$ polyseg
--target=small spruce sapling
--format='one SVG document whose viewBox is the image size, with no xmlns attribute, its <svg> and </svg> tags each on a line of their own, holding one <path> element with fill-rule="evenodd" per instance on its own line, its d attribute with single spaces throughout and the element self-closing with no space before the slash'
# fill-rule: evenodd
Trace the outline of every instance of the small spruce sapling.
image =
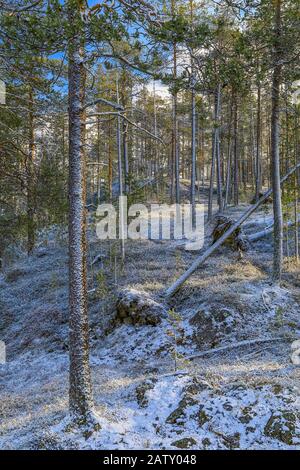
<svg viewBox="0 0 300 470">
<path fill-rule="evenodd" d="M 171 347 L 170 352 L 171 350 L 171 355 L 174 360 L 174 367 L 175 373 L 179 368 L 181 369 L 188 365 L 189 361 L 187 361 L 184 357 L 178 350 L 178 345 L 183 342 L 183 337 L 184 333 L 182 325 L 182 316 L 173 309 L 168 310 L 168 322 L 170 327 L 166 332 L 170 339 Z"/>
<path fill-rule="evenodd" d="M 108 291 L 108 285 L 107 287 L 106 277 L 104 269 L 100 269 L 96 275 L 96 279 L 97 285 L 96 292 L 99 299 L 103 298 L 107 295 Z"/>
</svg>

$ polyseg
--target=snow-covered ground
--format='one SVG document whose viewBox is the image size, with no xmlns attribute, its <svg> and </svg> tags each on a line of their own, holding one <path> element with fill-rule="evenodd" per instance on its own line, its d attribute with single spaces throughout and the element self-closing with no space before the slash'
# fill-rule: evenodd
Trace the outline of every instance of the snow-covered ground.
<svg viewBox="0 0 300 470">
<path fill-rule="evenodd" d="M 164 289 L 172 283 L 197 256 L 197 252 L 188 252 L 171 241 L 130 241 L 126 244 L 127 256 L 124 269 L 115 262 L 116 244 L 100 242 L 90 236 L 89 260 L 100 254 L 100 259 L 89 271 L 89 304 L 91 339 L 91 360 L 96 410 L 100 418 L 101 430 L 86 438 L 74 431 L 65 432 L 63 424 L 67 414 L 68 372 L 67 248 L 63 237 L 41 248 L 29 259 L 22 257 L 7 267 L 0 279 L 0 337 L 7 345 L 7 363 L 0 366 L 0 449 L 52 448 L 109 449 L 172 449 L 181 448 L 204 449 L 300 449 L 300 404 L 299 399 L 300 369 L 290 361 L 291 343 L 299 337 L 300 326 L 299 315 L 300 290 L 299 269 L 292 264 L 286 266 L 281 288 L 272 286 L 268 280 L 271 263 L 271 237 L 260 240 L 241 258 L 227 248 L 222 248 L 199 269 L 182 289 L 167 303 L 163 296 Z M 117 291 L 130 288 L 154 300 L 165 312 L 157 326 L 116 321 Z M 262 212 L 251 217 L 245 228 L 249 232 L 260 230 L 270 223 L 269 216 Z M 273 339 L 272 341 L 225 349 L 197 357 L 201 352 L 256 339 Z"/>
</svg>

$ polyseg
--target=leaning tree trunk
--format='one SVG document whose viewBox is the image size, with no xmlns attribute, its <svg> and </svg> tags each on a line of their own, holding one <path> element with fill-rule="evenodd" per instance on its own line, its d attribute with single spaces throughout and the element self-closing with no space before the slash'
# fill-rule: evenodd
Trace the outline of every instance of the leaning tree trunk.
<svg viewBox="0 0 300 470">
<path fill-rule="evenodd" d="M 83 108 L 85 89 L 84 50 L 78 30 L 75 37 L 69 40 L 69 63 L 68 70 L 69 90 L 68 94 L 69 104 L 69 308 L 70 312 L 69 323 L 70 328 L 69 339 L 70 373 L 69 405 L 71 415 L 80 422 L 86 422 L 91 414 L 93 403 L 89 359 L 87 296 L 86 232 L 85 181 L 86 166 L 85 161 L 85 112 Z M 74 8 L 74 2 L 69 3 L 69 22 L 74 28 L 78 26 L 76 21 L 80 14 L 79 7 Z"/>
<path fill-rule="evenodd" d="M 274 59 L 272 85 L 272 103 L 271 126 L 271 167 L 272 177 L 273 199 L 274 227 L 273 271 L 273 281 L 278 282 L 281 280 L 283 253 L 283 222 L 281 197 L 280 178 L 280 116 L 279 112 L 280 98 L 280 93 L 281 73 L 282 65 L 280 64 L 281 54 L 281 0 L 275 0 L 275 22 L 274 26 L 275 30 L 274 45 Z"/>
<path fill-rule="evenodd" d="M 197 258 L 195 260 L 189 268 L 167 289 L 165 293 L 166 297 L 172 297 L 175 293 L 186 281 L 197 269 L 208 257 L 230 237 L 243 222 L 248 219 L 251 214 L 262 204 L 266 201 L 273 192 L 271 187 L 267 192 L 263 194 L 259 201 L 243 213 L 241 217 L 219 238 L 202 254 Z M 293 168 L 281 179 L 280 184 L 282 184 L 296 171 L 300 168 L 300 163 Z"/>
</svg>

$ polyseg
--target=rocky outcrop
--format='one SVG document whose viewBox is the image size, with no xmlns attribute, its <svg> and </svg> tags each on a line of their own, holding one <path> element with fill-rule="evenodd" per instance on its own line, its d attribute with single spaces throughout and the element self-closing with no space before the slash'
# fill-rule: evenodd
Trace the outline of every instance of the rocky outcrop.
<svg viewBox="0 0 300 470">
<path fill-rule="evenodd" d="M 119 324 L 123 323 L 141 326 L 145 325 L 157 326 L 167 315 L 166 309 L 159 303 L 152 299 L 149 295 L 144 292 L 137 291 L 133 289 L 127 289 L 120 292 L 117 299 L 116 308 L 116 323 Z"/>
<path fill-rule="evenodd" d="M 200 348 L 206 347 L 211 348 L 220 344 L 222 340 L 226 338 L 230 334 L 237 330 L 240 320 L 239 314 L 231 309 L 216 305 L 211 305 L 206 307 L 204 306 L 193 316 L 190 322 L 194 327 L 194 340 Z"/>
</svg>

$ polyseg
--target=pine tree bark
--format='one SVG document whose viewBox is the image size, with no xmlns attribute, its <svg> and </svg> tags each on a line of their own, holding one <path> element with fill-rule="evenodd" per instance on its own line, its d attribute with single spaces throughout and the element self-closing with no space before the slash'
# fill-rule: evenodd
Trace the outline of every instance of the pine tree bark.
<svg viewBox="0 0 300 470">
<path fill-rule="evenodd" d="M 256 127 L 256 144 L 255 167 L 255 199 L 257 203 L 261 190 L 261 86 L 258 81 L 257 90 L 257 104 Z"/>
<path fill-rule="evenodd" d="M 234 204 L 236 207 L 239 203 L 239 165 L 238 144 L 238 110 L 237 97 L 235 93 L 234 100 L 234 134 L 234 171 L 233 180 Z"/>
<path fill-rule="evenodd" d="M 220 159 L 219 136 L 219 115 L 220 105 L 221 89 L 220 84 L 216 89 L 214 95 L 214 128 L 212 132 L 212 159 L 211 163 L 210 184 L 209 189 L 208 212 L 208 218 L 209 222 L 212 218 L 213 212 L 213 196 L 214 190 L 215 170 L 217 165 L 217 191 L 218 197 L 219 211 L 222 212 L 223 205 L 222 196 L 221 170 Z"/>
<path fill-rule="evenodd" d="M 280 281 L 282 272 L 283 250 L 283 224 L 282 207 L 280 181 L 280 116 L 279 112 L 280 100 L 280 90 L 282 66 L 280 62 L 281 58 L 281 0 L 274 0 L 275 11 L 274 15 L 274 51 L 273 66 L 272 89 L 272 101 L 271 124 L 271 169 L 272 177 L 273 199 L 274 229 L 273 269 L 273 279 L 276 283 Z"/>
<path fill-rule="evenodd" d="M 113 170 L 113 168 L 112 141 L 111 122 L 109 119 L 108 126 L 108 186 L 109 196 L 109 200 L 112 201 L 112 195 L 113 197 L 112 190 Z"/>
<path fill-rule="evenodd" d="M 29 98 L 28 107 L 29 111 L 28 118 L 28 143 L 29 141 L 28 150 L 28 156 L 26 169 L 27 179 L 26 177 L 27 183 L 27 252 L 29 256 L 32 252 L 35 244 L 35 189 L 34 191 L 35 184 L 34 165 L 36 148 L 35 147 L 34 124 L 34 95 L 32 85 L 29 88 L 28 100 Z"/>
<path fill-rule="evenodd" d="M 123 187 L 123 171 L 122 152 L 122 148 L 121 125 L 121 118 L 119 114 L 117 117 L 117 144 L 118 166 L 119 188 L 119 197 L 122 198 L 124 194 Z M 120 228 L 120 232 L 119 236 L 121 239 L 121 249 L 122 261 L 126 260 L 125 259 L 125 247 L 124 218 L 126 216 L 123 212 L 123 206 L 124 205 L 120 204 L 120 215 L 119 213 L 120 222 L 119 226 Z M 120 101 L 119 92 L 119 77 L 117 76 L 116 84 L 117 98 L 118 105 Z"/>
<path fill-rule="evenodd" d="M 192 84 L 191 109 L 192 119 L 191 126 L 192 130 L 191 143 L 191 178 L 190 199 L 192 215 L 192 227 L 195 228 L 196 220 L 195 192 L 196 180 L 196 102 L 195 85 L 194 81 L 195 81 L 193 74 L 192 77 Z"/>
<path fill-rule="evenodd" d="M 196 112 L 196 100 L 195 81 L 194 61 L 192 55 L 191 56 L 191 112 L 191 179 L 190 198 L 192 221 L 192 227 L 194 230 L 196 223 L 196 214 L 195 197 L 196 175 Z M 190 19 L 193 27 L 194 13 L 194 7 L 193 0 L 190 0 Z M 184 165 L 181 166 L 184 167 Z"/>
<path fill-rule="evenodd" d="M 222 182 L 221 160 L 220 149 L 220 125 L 221 99 L 221 86 L 219 83 L 215 93 L 215 105 L 216 109 L 215 113 L 216 117 L 216 126 L 215 131 L 216 135 L 215 139 L 216 149 L 216 155 L 217 177 L 217 191 L 218 199 L 219 213 L 222 213 L 223 209 L 223 205 Z"/>
<path fill-rule="evenodd" d="M 178 205 L 180 202 L 179 169 L 179 154 L 178 131 L 178 119 L 177 114 L 178 100 L 176 91 L 174 91 L 172 98 L 172 119 L 173 123 L 172 150 L 172 159 L 174 167 L 175 189 L 175 200 Z M 174 78 L 176 78 L 177 72 L 176 73 L 177 68 L 176 61 L 176 46 L 174 46 Z M 176 82 L 175 85 L 176 88 Z"/>
<path fill-rule="evenodd" d="M 233 105 L 233 100 L 232 98 L 230 103 L 229 122 L 228 144 L 227 151 L 227 164 L 226 183 L 226 187 L 224 201 L 224 209 L 226 209 L 230 201 L 231 195 L 231 176 L 232 170 L 231 172 L 232 162 L 232 127 Z"/>
<path fill-rule="evenodd" d="M 101 171 L 100 166 L 101 152 L 101 148 L 100 146 L 101 142 L 100 138 L 101 132 L 100 119 L 98 115 L 97 120 L 97 204 L 100 205 L 101 201 Z M 100 112 L 100 109 L 98 109 L 98 112 Z"/>
<path fill-rule="evenodd" d="M 68 7 L 69 24 L 73 27 L 74 35 L 69 41 L 68 60 L 68 71 L 69 89 L 68 93 L 69 115 L 69 325 L 70 329 L 69 336 L 70 376 L 69 403 L 70 413 L 75 419 L 84 422 L 89 418 L 93 408 L 93 403 L 89 359 L 89 342 L 87 300 L 87 274 L 86 251 L 86 187 L 85 178 L 86 174 L 85 151 L 85 112 L 83 108 L 85 93 L 84 50 L 78 29 L 75 34 L 75 23 L 78 27 L 78 18 L 80 14 L 78 3 L 70 1 Z"/>
<path fill-rule="evenodd" d="M 174 166 L 175 190 L 175 200 L 177 204 L 180 204 L 180 183 L 179 152 L 178 129 L 178 119 L 177 114 L 178 100 L 177 85 L 176 81 L 177 77 L 177 46 L 175 41 L 173 44 L 173 68 L 174 90 L 172 96 L 172 119 L 173 123 L 172 140 L 172 162 Z M 176 7 L 176 0 L 171 0 L 171 12 L 173 18 L 175 15 Z"/>
<path fill-rule="evenodd" d="M 211 162 L 210 181 L 209 189 L 208 208 L 208 220 L 209 222 L 212 218 L 213 212 L 213 198 L 214 188 L 215 170 L 216 150 L 216 136 L 215 129 L 212 133 L 212 158 Z"/>
</svg>

